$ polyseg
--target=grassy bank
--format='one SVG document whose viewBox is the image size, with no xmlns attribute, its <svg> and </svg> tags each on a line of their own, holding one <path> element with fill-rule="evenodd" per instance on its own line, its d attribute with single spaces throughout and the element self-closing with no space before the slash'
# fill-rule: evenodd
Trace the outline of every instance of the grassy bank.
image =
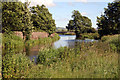
<svg viewBox="0 0 120 80">
<path fill-rule="evenodd" d="M 104 36 L 101 41 L 97 42 L 83 43 L 79 43 L 79 41 L 75 47 L 76 48 L 71 48 L 63 47 L 56 49 L 51 48 L 47 49 L 40 50 L 40 51 L 37 57 L 37 64 L 36 64 L 29 59 L 24 53 L 15 54 L 15 53 L 11 51 L 10 53 L 3 56 L 3 77 L 6 78 L 118 78 L 118 52 L 111 47 L 111 44 L 116 44 L 118 41 L 118 35 L 113 35 L 115 36 Z M 45 44 L 49 43 L 45 40 L 42 40 L 44 42 L 40 42 Z M 51 40 L 51 38 L 48 40 L 51 42 L 55 40 L 57 40 L 57 38 Z M 115 46 L 117 47 L 120 46 L 120 45 Z M 38 40 L 38 42 L 41 41 L 41 40 Z M 109 37 L 106 39 L 104 38 Z M 35 44 L 34 42 L 32 45 Z M 30 41 L 29 44 L 31 43 Z"/>
<path fill-rule="evenodd" d="M 97 33 L 86 33 L 82 34 L 83 39 L 87 38 L 90 39 L 97 39 L 95 40 L 99 39 L 99 34 Z"/>
<path fill-rule="evenodd" d="M 96 43 L 84 44 L 84 43 L 77 47 L 72 49 L 66 48 L 60 48 L 56 50 L 55 49 L 51 49 L 43 51 L 42 50 L 38 56 L 38 64 L 41 64 L 42 66 L 42 67 L 41 71 L 45 71 L 45 74 L 44 72 L 43 77 L 60 78 L 114 78 L 118 77 L 118 56 L 117 52 L 112 51 L 110 48 L 109 44 L 100 42 L 101 43 Z M 107 47 L 102 47 L 102 46 L 106 46 Z M 48 74 L 50 75 L 47 75 Z"/>
<path fill-rule="evenodd" d="M 60 39 L 58 38 L 60 38 L 58 34 L 54 34 L 56 35 L 53 37 L 41 38 L 37 40 L 30 40 L 26 42 L 21 38 L 13 34 L 1 34 L 2 36 L 2 47 L 3 53 L 10 53 L 8 52 L 12 50 L 16 52 L 17 51 L 23 50 L 24 46 L 28 46 L 31 47 L 39 44 L 40 45 L 45 45 L 45 44 L 49 45 L 55 41 Z"/>
<path fill-rule="evenodd" d="M 118 35 L 113 35 L 103 36 L 101 39 L 102 42 L 109 43 L 111 48 L 115 51 L 116 51 L 120 52 L 120 33 L 119 35 L 117 34 Z"/>
<path fill-rule="evenodd" d="M 62 47 L 58 49 L 54 49 L 50 48 L 51 49 L 45 49 L 39 52 L 39 54 L 37 58 L 37 65 L 36 65 L 25 56 L 26 55 L 20 54 L 7 54 L 3 59 L 3 77 L 7 77 L 20 78 L 20 77 L 27 78 L 117 78 L 118 76 L 118 53 L 114 51 L 111 49 L 109 44 L 108 43 L 100 42 L 94 42 L 90 43 L 78 43 L 79 45 L 74 48 L 72 48 Z M 18 65 L 20 66 L 17 66 Z"/>
<path fill-rule="evenodd" d="M 50 45 L 54 42 L 60 39 L 59 35 L 55 33 L 55 36 L 53 37 L 41 38 L 40 38 L 37 40 L 30 40 L 25 43 L 27 45 L 31 47 L 35 45 L 39 45 L 37 44 L 42 45 L 47 45 L 45 44 Z"/>
</svg>

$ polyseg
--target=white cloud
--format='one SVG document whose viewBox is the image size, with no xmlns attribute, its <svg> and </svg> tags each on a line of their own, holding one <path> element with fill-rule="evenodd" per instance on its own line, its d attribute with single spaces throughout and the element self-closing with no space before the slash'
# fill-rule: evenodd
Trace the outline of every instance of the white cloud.
<svg viewBox="0 0 120 80">
<path fill-rule="evenodd" d="M 74 6 L 73 2 L 68 2 L 68 5 L 73 6 Z"/>
<path fill-rule="evenodd" d="M 83 15 L 87 15 L 87 13 L 85 12 L 80 13 Z"/>
<path fill-rule="evenodd" d="M 31 1 L 30 6 L 41 5 L 43 4 L 48 7 L 52 7 L 55 6 L 55 2 L 54 4 L 53 0 L 28 0 L 30 3 Z"/>
</svg>

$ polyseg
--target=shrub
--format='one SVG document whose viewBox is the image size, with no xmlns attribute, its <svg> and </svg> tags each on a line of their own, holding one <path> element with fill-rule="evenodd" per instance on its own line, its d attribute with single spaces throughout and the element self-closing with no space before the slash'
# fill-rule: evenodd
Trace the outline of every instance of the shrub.
<svg viewBox="0 0 120 80">
<path fill-rule="evenodd" d="M 3 69 L 2 71 L 3 73 L 3 77 L 6 78 L 25 78 L 29 76 L 29 73 L 30 69 L 33 65 L 31 61 L 30 61 L 28 57 L 25 56 L 25 54 L 20 54 L 22 53 L 18 54 L 14 54 L 10 53 L 11 54 L 6 54 L 3 58 L 3 63 L 2 61 L 3 67 L 2 65 Z"/>
<path fill-rule="evenodd" d="M 111 48 L 115 51 L 120 51 L 120 38 L 119 40 L 120 35 L 109 35 L 107 36 L 103 36 L 101 39 L 102 41 L 110 44 Z"/>
<path fill-rule="evenodd" d="M 60 60 L 63 60 L 67 58 L 68 57 L 72 56 L 74 54 L 72 49 L 70 49 L 66 47 L 60 47 L 62 48 L 54 49 L 47 49 L 39 52 L 39 54 L 37 59 L 37 63 L 48 65 L 49 65 Z"/>
<path fill-rule="evenodd" d="M 99 34 L 97 33 L 84 33 L 86 34 L 82 34 L 83 39 L 84 38 L 95 39 L 99 39 Z"/>
</svg>

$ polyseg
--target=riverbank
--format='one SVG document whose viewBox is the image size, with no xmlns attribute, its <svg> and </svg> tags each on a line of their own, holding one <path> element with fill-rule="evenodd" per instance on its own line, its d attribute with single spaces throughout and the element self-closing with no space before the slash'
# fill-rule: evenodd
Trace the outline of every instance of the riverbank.
<svg viewBox="0 0 120 80">
<path fill-rule="evenodd" d="M 98 40 L 99 39 L 100 39 L 99 35 L 96 31 L 96 33 L 83 33 L 81 34 L 81 38 L 78 37 L 77 39 L 81 39 L 84 40 L 85 38 Z M 56 32 L 60 35 L 76 35 L 75 32 Z"/>
<path fill-rule="evenodd" d="M 45 44 L 49 45 L 57 40 L 59 40 L 59 38 L 60 38 L 58 34 L 54 33 L 56 34 L 52 37 L 40 38 L 36 40 L 29 40 L 25 42 L 22 38 L 13 34 L 1 34 L 2 38 L 2 46 L 3 56 L 5 52 L 6 53 L 10 53 L 7 51 L 11 51 L 12 50 L 16 52 L 16 51 L 20 51 L 24 49 L 24 46 L 28 46 L 31 47 L 39 44 L 40 45 L 45 45 Z"/>
<path fill-rule="evenodd" d="M 37 65 L 28 58 L 26 55 L 21 53 L 17 54 L 13 53 L 15 52 L 11 52 L 3 57 L 3 77 L 6 78 L 22 78 L 20 77 L 29 78 L 92 78 L 118 78 L 118 52 L 111 47 L 109 43 L 102 41 L 98 41 L 100 42 L 91 42 L 87 43 L 81 42 L 83 43 L 78 42 L 74 48 L 60 47 L 62 48 L 54 49 L 52 48 L 46 49 L 39 51 L 39 53 L 37 57 Z M 116 41 L 117 37 L 116 35 L 115 37 L 110 40 L 112 41 Z M 111 36 L 109 37 L 111 38 Z M 114 38 L 115 40 L 113 40 Z M 116 39 L 115 38 L 116 36 Z M 16 65 L 17 64 L 19 65 Z"/>
</svg>

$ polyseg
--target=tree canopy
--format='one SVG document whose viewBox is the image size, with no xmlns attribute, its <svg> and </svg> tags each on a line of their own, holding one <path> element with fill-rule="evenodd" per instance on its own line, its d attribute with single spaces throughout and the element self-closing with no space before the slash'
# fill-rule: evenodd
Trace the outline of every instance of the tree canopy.
<svg viewBox="0 0 120 80">
<path fill-rule="evenodd" d="M 116 2 L 108 3 L 108 7 L 103 10 L 105 10 L 103 15 L 100 16 L 102 17 L 97 17 L 97 19 L 98 31 L 101 37 L 104 35 L 116 34 L 120 33 L 120 1 L 118 2 Z"/>
<path fill-rule="evenodd" d="M 33 26 L 32 27 L 31 15 L 30 11 L 28 7 L 29 6 L 28 2 L 23 3 L 21 2 L 3 2 L 2 5 L 2 25 L 3 29 L 2 27 L 2 32 L 7 32 L 8 33 L 12 31 L 19 31 L 23 32 L 23 35 L 26 36 L 26 40 L 28 37 L 28 33 L 30 37 L 31 30 Z"/>
<path fill-rule="evenodd" d="M 21 27 L 24 27 L 23 19 L 24 11 L 23 12 L 24 4 L 21 2 L 3 2 L 2 5 L 2 32 L 18 31 L 19 31 L 23 28 Z"/>
<path fill-rule="evenodd" d="M 52 17 L 52 15 L 45 6 L 46 5 L 39 6 L 38 4 L 35 8 L 35 6 L 31 7 L 32 17 L 33 24 L 36 30 L 43 30 L 49 33 L 50 34 L 54 33 L 56 29 L 55 21 Z"/>
<path fill-rule="evenodd" d="M 84 16 L 81 15 L 79 11 L 75 10 L 72 12 L 74 14 L 72 16 L 73 20 L 70 20 L 68 24 L 69 25 L 65 27 L 69 30 L 75 30 L 76 36 L 76 37 L 80 37 L 81 33 L 84 33 L 88 31 L 88 29 L 91 29 L 92 24 L 90 19 L 88 17 Z"/>
</svg>

